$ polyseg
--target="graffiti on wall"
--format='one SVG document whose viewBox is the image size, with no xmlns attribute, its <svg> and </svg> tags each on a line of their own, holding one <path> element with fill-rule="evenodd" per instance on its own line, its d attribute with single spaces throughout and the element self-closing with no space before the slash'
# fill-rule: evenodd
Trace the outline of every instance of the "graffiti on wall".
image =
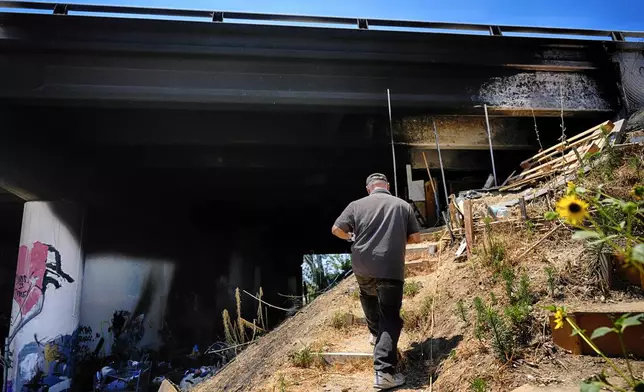
<svg viewBox="0 0 644 392">
<path fill-rule="evenodd" d="M 55 338 L 45 343 L 37 339 L 21 348 L 16 359 L 17 376 L 8 387 L 8 392 L 37 391 L 60 392 L 71 388 L 71 356 L 74 339 L 71 335 L 63 335 Z"/>
<path fill-rule="evenodd" d="M 57 290 L 69 283 L 74 283 L 74 279 L 63 270 L 63 261 L 60 253 L 54 246 L 37 241 L 30 246 L 23 245 L 19 248 L 19 252 L 13 298 L 14 302 L 8 342 L 10 345 L 20 330 L 43 311 L 48 290 Z M 40 338 L 35 334 L 32 341 L 15 348 L 17 354 L 9 365 L 12 375 L 7 382 L 7 392 L 37 391 L 46 390 L 53 392 L 64 391 L 71 387 L 71 355 L 74 338 L 68 334 L 54 337 Z"/>
<path fill-rule="evenodd" d="M 26 245 L 22 245 L 19 249 L 18 263 L 14 291 L 14 300 L 18 306 L 18 310 L 11 322 L 11 332 L 9 338 L 10 343 L 20 329 L 41 312 L 43 308 L 47 289 L 52 286 L 58 290 L 65 282 L 73 283 L 74 279 L 63 271 L 60 252 L 54 247 L 37 241 L 33 243 L 31 249 Z M 49 262 L 52 256 L 53 260 Z"/>
</svg>

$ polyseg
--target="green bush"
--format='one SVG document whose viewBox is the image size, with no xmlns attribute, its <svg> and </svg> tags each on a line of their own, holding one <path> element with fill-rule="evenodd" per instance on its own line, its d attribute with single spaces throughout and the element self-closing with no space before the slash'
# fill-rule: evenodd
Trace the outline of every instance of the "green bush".
<svg viewBox="0 0 644 392">
<path fill-rule="evenodd" d="M 409 298 L 416 296 L 420 291 L 423 286 L 421 282 L 412 280 L 410 281 L 406 281 L 404 282 L 403 291 L 403 295 L 406 297 L 411 297 Z"/>
<path fill-rule="evenodd" d="M 311 367 L 314 363 L 317 355 L 313 351 L 310 346 L 306 346 L 301 349 L 291 354 L 290 357 L 292 364 L 296 367 L 303 368 L 307 368 Z"/>
<path fill-rule="evenodd" d="M 470 390 L 474 392 L 487 392 L 488 390 L 487 382 L 483 379 L 479 377 L 477 377 L 470 382 Z"/>
</svg>

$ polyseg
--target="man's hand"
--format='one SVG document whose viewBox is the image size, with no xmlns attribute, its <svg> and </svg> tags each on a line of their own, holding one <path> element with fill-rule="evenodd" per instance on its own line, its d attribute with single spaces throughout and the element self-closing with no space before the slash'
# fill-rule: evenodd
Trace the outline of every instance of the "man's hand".
<svg viewBox="0 0 644 392">
<path fill-rule="evenodd" d="M 420 233 L 415 233 L 410 235 L 409 234 L 407 241 L 408 244 L 414 244 L 419 243 L 421 242 L 421 238 Z"/>
<path fill-rule="evenodd" d="M 348 241 L 353 239 L 354 238 L 352 233 L 348 233 L 344 231 L 340 228 L 334 225 L 332 228 L 332 234 L 341 239 L 346 240 Z"/>
</svg>

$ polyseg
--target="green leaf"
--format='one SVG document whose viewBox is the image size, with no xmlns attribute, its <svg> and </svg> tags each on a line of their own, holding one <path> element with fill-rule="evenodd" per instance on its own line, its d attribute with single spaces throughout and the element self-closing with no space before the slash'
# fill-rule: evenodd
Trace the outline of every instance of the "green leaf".
<svg viewBox="0 0 644 392">
<path fill-rule="evenodd" d="M 596 339 L 605 335 L 612 332 L 616 332 L 614 328 L 605 327 L 602 327 L 595 329 L 590 338 L 592 340 Z"/>
<path fill-rule="evenodd" d="M 580 386 L 580 392 L 600 392 L 601 388 L 598 384 L 594 383 L 589 383 L 583 382 Z"/>
<path fill-rule="evenodd" d="M 557 213 L 553 211 L 549 211 L 544 214 L 544 218 L 547 220 L 554 220 L 558 218 L 559 217 Z"/>
<path fill-rule="evenodd" d="M 573 240 L 583 240 L 593 238 L 601 238 L 600 234 L 596 232 L 587 230 L 579 230 L 574 233 L 572 237 Z"/>
<path fill-rule="evenodd" d="M 605 237 L 604 237 L 597 240 L 588 242 L 589 245 L 596 245 L 604 242 L 618 237 L 618 235 L 610 235 Z"/>
<path fill-rule="evenodd" d="M 576 188 L 575 186 L 575 191 L 578 193 L 582 194 L 587 192 L 587 189 L 586 188 L 577 186 Z"/>
<path fill-rule="evenodd" d="M 555 312 L 557 309 L 558 308 L 554 305 L 550 305 L 548 306 L 543 306 L 543 309 L 547 310 L 551 312 Z"/>
<path fill-rule="evenodd" d="M 634 261 L 644 264 L 644 244 L 638 244 L 632 249 L 631 258 Z"/>
<path fill-rule="evenodd" d="M 626 328 L 630 326 L 635 326 L 640 325 L 643 323 L 639 320 L 644 316 L 644 314 L 640 314 L 632 316 L 622 319 L 620 325 L 622 334 Z"/>
</svg>

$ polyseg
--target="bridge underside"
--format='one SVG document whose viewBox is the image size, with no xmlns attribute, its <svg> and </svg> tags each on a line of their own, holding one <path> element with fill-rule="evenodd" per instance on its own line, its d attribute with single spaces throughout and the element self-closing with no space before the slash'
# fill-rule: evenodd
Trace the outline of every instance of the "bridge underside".
<svg viewBox="0 0 644 392">
<path fill-rule="evenodd" d="M 71 200 L 87 208 L 87 253 L 113 252 L 146 257 L 159 254 L 185 266 L 179 281 L 190 282 L 203 272 L 215 279 L 243 275 L 237 282 L 257 282 L 257 266 L 263 267 L 265 285 L 274 285 L 267 299 L 280 300 L 276 293 L 301 288 L 285 278 L 297 275 L 303 252 L 346 252 L 348 245 L 329 236 L 332 222 L 350 200 L 364 196 L 364 178 L 376 170 L 393 178 L 386 90 L 390 90 L 400 190 L 405 184 L 405 164 L 412 164 L 415 179 L 427 178 L 421 152 L 425 151 L 434 177 L 440 172 L 432 122 L 436 124 L 451 192 L 483 182 L 491 171 L 483 106 L 488 104 L 498 173 L 503 180 L 520 161 L 537 151 L 535 124 L 544 145 L 557 142 L 563 115 L 569 136 L 611 117 L 621 109 L 617 70 L 609 54 L 629 44 L 553 39 L 264 26 L 47 15 L 0 14 L 0 76 L 3 128 L 0 152 L 0 184 L 23 199 Z M 0 194 L 1 199 L 20 206 L 14 195 Z M 246 259 L 248 269 L 240 272 L 233 266 Z M 234 287 L 232 281 L 218 286 Z"/>
</svg>

